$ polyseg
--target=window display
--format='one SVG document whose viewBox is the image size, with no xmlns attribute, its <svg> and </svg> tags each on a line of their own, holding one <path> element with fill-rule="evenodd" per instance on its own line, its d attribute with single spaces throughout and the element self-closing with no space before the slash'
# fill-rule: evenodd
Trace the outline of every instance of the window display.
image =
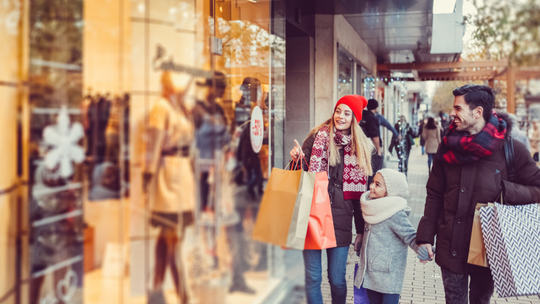
<svg viewBox="0 0 540 304">
<path fill-rule="evenodd" d="M 16 220 L 0 224 L 0 241 L 8 245 L 0 247 L 0 263 L 13 265 L 13 269 L 0 276 L 0 299 L 40 304 L 71 303 L 249 303 L 268 294 L 282 277 L 282 249 L 253 241 L 251 236 L 270 166 L 283 161 L 282 125 L 284 120 L 284 33 L 272 34 L 272 1 L 144 0 L 111 0 L 71 1 L 26 1 L 24 6 L 15 7 L 21 19 L 15 30 L 0 27 L 0 35 L 8 43 L 0 48 L 3 62 L 16 61 L 18 65 L 6 66 L 10 77 L 0 78 L 0 87 L 14 88 L 12 93 L 0 93 L 15 106 L 8 110 L 21 124 L 18 132 L 14 120 L 6 120 L 13 125 L 3 131 L 20 140 L 19 150 L 11 157 L 13 175 L 29 175 L 20 210 L 14 203 L 5 214 Z M 28 238 L 19 233 L 26 225 L 29 229 Z M 16 237 L 21 240 L 20 247 L 14 246 Z M 21 48 L 12 53 L 14 44 Z M 7 235 L 15 237 L 4 242 Z"/>
</svg>

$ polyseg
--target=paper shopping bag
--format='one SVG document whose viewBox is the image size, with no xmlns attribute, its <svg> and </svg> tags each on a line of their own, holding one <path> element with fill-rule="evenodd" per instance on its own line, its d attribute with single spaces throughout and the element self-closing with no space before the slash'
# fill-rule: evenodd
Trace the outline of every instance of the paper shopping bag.
<svg viewBox="0 0 540 304">
<path fill-rule="evenodd" d="M 481 225 L 490 267 L 498 297 L 509 297 L 540 294 L 540 204 L 517 205 L 513 206 L 496 203 L 492 206 L 480 208 Z"/>
<path fill-rule="evenodd" d="M 486 253 L 486 249 L 482 233 L 480 217 L 480 208 L 489 205 L 486 203 L 477 203 L 473 219 L 473 224 L 471 234 L 471 238 L 470 242 L 469 253 L 467 263 L 484 267 L 488 267 L 487 257 Z"/>
<path fill-rule="evenodd" d="M 367 293 L 367 291 L 362 285 L 359 289 L 355 286 L 353 286 L 354 290 L 353 296 L 354 302 L 354 304 L 370 304 L 370 302 Z M 355 267 L 354 273 L 354 277 L 356 277 L 356 274 L 358 270 L 358 264 L 356 264 Z"/>
<path fill-rule="evenodd" d="M 305 240 L 309 219 L 315 179 L 315 173 L 311 173 L 300 170 L 298 171 L 292 171 L 273 168 L 264 194 L 262 200 L 253 233 L 253 239 L 293 249 L 304 249 Z"/>
<path fill-rule="evenodd" d="M 316 173 L 315 180 L 313 197 L 304 249 L 324 249 L 337 247 L 331 207 L 328 191 L 328 177 L 326 172 Z"/>
</svg>

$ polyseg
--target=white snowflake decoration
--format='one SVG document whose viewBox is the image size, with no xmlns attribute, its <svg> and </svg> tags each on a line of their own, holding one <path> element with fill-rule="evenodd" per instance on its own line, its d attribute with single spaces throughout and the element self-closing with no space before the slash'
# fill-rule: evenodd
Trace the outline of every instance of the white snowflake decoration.
<svg viewBox="0 0 540 304">
<path fill-rule="evenodd" d="M 76 163 L 81 163 L 84 159 L 84 150 L 76 144 L 84 135 L 83 128 L 81 124 L 77 122 L 70 124 L 70 119 L 68 113 L 67 108 L 63 105 L 57 118 L 57 125 L 48 126 L 44 129 L 43 134 L 44 143 L 49 146 L 53 147 L 45 156 L 44 160 L 46 169 L 55 169 L 60 163 L 60 175 L 65 178 L 66 178 L 72 175 L 73 171 L 72 161 Z"/>
</svg>

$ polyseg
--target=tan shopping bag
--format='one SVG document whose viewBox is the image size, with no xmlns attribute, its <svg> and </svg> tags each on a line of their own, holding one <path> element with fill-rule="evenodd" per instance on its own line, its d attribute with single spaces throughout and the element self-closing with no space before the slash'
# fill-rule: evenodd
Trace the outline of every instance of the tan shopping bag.
<svg viewBox="0 0 540 304">
<path fill-rule="evenodd" d="M 477 203 L 473 219 L 473 223 L 470 242 L 469 253 L 467 263 L 484 267 L 488 267 L 487 255 L 481 228 L 480 212 L 480 208 L 488 206 L 488 203 Z"/>
<path fill-rule="evenodd" d="M 315 173 L 306 172 L 302 170 L 294 171 L 273 168 L 263 197 L 253 233 L 253 239 L 259 241 L 273 244 L 292 249 L 304 249 L 305 241 L 309 219 L 315 180 Z"/>
</svg>

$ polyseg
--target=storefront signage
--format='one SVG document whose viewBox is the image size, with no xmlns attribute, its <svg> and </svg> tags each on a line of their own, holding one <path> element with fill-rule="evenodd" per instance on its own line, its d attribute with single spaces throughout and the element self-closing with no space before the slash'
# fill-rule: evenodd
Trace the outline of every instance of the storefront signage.
<svg viewBox="0 0 540 304">
<path fill-rule="evenodd" d="M 257 106 L 253 109 L 252 113 L 250 125 L 250 136 L 252 147 L 254 152 L 258 153 L 261 149 L 263 141 L 264 133 L 264 126 L 263 115 L 261 110 L 259 106 Z"/>
<path fill-rule="evenodd" d="M 186 66 L 175 62 L 172 55 L 167 58 L 166 59 L 167 51 L 162 45 L 158 44 L 156 46 L 156 53 L 153 59 L 153 67 L 155 71 L 171 71 L 179 73 L 184 73 L 189 74 L 195 77 L 199 77 L 210 78 L 214 75 L 209 71 L 204 70 Z"/>
</svg>

